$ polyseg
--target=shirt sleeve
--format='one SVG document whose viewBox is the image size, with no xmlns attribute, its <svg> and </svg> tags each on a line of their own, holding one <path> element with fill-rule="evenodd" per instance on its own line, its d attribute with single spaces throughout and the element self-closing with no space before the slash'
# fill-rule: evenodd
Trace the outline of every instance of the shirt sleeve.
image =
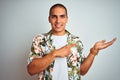
<svg viewBox="0 0 120 80">
<path fill-rule="evenodd" d="M 85 59 L 85 57 L 83 53 L 83 44 L 81 40 L 78 40 L 78 52 L 80 57 L 79 58 L 80 63 L 82 63 Z"/>
<path fill-rule="evenodd" d="M 77 47 L 78 55 L 77 54 L 79 62 L 82 63 L 85 59 L 85 57 L 83 53 L 83 44 L 79 37 L 74 36 L 76 37 L 74 37 L 74 42 L 77 43 Z"/>
<path fill-rule="evenodd" d="M 44 36 L 42 35 L 36 35 L 33 39 L 30 52 L 28 58 L 27 63 L 28 61 L 28 65 L 33 59 L 37 58 L 41 58 L 42 57 L 44 52 L 43 53 L 43 49 L 41 45 L 42 44 L 44 44 L 43 41 L 44 43 L 43 39 L 44 41 Z"/>
</svg>

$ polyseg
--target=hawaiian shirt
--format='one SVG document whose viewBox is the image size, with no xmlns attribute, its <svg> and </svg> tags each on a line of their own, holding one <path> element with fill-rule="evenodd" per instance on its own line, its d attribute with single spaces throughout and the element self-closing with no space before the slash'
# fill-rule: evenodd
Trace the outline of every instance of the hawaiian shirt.
<svg viewBox="0 0 120 80">
<path fill-rule="evenodd" d="M 71 80 L 81 80 L 80 71 L 80 65 L 84 60 L 85 57 L 82 56 L 83 46 L 82 42 L 80 41 L 79 37 L 73 35 L 66 30 L 67 35 L 68 35 L 67 39 L 67 43 L 68 45 L 71 44 L 77 44 L 77 47 L 72 47 L 71 50 L 72 53 L 67 57 L 68 75 L 68 79 Z M 44 34 L 42 34 L 36 35 L 33 40 L 30 53 L 29 52 L 28 64 L 35 58 L 41 58 L 43 57 L 53 50 L 55 50 L 55 48 L 52 44 L 53 39 L 51 38 L 52 34 L 52 31 L 49 32 Z M 54 62 L 54 60 L 47 68 L 47 69 L 42 72 L 38 74 L 39 78 L 38 80 L 52 80 L 52 75 L 51 73 L 53 72 Z"/>
</svg>

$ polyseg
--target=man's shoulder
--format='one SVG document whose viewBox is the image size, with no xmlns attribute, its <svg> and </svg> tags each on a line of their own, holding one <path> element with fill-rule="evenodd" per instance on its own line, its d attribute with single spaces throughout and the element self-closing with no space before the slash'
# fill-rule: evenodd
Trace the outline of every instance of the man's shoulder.
<svg viewBox="0 0 120 80">
<path fill-rule="evenodd" d="M 47 36 L 47 33 L 38 33 L 40 34 L 36 34 L 35 37 L 42 37 L 40 38 Z"/>
<path fill-rule="evenodd" d="M 45 39 L 47 35 L 47 33 L 38 33 L 40 34 L 36 34 L 33 39 L 33 41 Z"/>
<path fill-rule="evenodd" d="M 69 37 L 76 38 L 80 38 L 78 36 L 72 33 L 67 30 L 66 31 L 69 36 Z"/>
<path fill-rule="evenodd" d="M 73 39 L 79 39 L 80 37 L 79 36 L 74 34 L 70 34 L 69 37 L 71 37 Z"/>
</svg>

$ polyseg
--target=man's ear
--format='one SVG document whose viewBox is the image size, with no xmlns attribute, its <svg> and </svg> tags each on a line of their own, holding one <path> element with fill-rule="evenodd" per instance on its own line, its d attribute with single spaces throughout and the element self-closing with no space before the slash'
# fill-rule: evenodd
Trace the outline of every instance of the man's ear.
<svg viewBox="0 0 120 80">
<path fill-rule="evenodd" d="M 48 18 L 49 24 L 50 22 L 50 15 Z"/>
<path fill-rule="evenodd" d="M 66 24 L 68 21 L 68 15 L 67 17 L 67 21 Z"/>
</svg>

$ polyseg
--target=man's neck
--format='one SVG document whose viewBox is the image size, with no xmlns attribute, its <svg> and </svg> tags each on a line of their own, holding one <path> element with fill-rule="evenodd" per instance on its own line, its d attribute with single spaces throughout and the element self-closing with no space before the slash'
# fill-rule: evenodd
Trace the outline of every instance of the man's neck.
<svg viewBox="0 0 120 80">
<path fill-rule="evenodd" d="M 57 32 L 53 31 L 52 30 L 52 34 L 58 36 L 62 36 L 66 34 L 66 31 Z"/>
</svg>

